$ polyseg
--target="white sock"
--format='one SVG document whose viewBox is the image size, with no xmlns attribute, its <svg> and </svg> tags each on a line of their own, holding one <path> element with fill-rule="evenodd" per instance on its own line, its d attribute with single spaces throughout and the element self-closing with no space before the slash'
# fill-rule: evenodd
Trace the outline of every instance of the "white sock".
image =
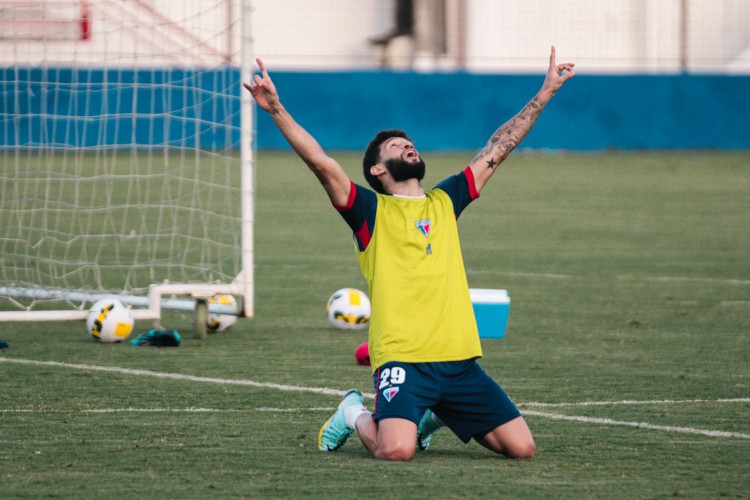
<svg viewBox="0 0 750 500">
<path fill-rule="evenodd" d="M 357 419 L 360 415 L 365 414 L 372 415 L 363 405 L 352 404 L 344 408 L 344 416 L 348 427 L 353 430 L 356 430 L 355 423 Z"/>
</svg>

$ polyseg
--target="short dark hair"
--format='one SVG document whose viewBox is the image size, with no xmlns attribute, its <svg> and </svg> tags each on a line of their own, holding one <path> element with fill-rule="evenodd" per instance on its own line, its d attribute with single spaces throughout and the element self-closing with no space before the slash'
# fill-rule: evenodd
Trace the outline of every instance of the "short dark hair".
<svg viewBox="0 0 750 500">
<path fill-rule="evenodd" d="M 385 194 L 383 186 L 378 177 L 375 176 L 370 173 L 370 168 L 380 161 L 380 146 L 387 140 L 394 137 L 398 137 L 406 139 L 411 142 L 413 142 L 411 138 L 402 130 L 398 129 L 390 129 L 378 132 L 368 145 L 363 160 L 363 174 L 369 185 L 378 193 Z"/>
</svg>

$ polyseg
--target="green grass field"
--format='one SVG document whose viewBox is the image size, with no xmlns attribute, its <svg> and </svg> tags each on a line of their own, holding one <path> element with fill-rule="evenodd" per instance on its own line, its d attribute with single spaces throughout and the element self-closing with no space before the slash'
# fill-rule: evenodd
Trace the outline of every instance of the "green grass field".
<svg viewBox="0 0 750 500">
<path fill-rule="evenodd" d="M 434 437 L 432 447 L 405 464 L 373 461 L 354 436 L 338 453 L 320 453 L 316 447 L 317 432 L 349 387 L 373 393 L 370 370 L 355 364 L 353 352 L 367 334 L 335 331 L 328 326 L 324 304 L 334 290 L 348 286 L 366 288 L 356 264 L 350 233 L 304 165 L 291 154 L 261 152 L 258 159 L 256 221 L 256 318 L 240 320 L 230 331 L 201 340 L 193 338 L 189 313 L 166 312 L 162 323 L 183 333 L 184 345 L 175 349 L 96 344 L 87 336 L 83 323 L 5 323 L 0 332 L 11 348 L 0 352 L 0 498 L 133 498 L 330 497 L 341 498 L 569 498 L 750 497 L 750 152 L 690 152 L 547 154 L 519 151 L 505 164 L 459 222 L 470 287 L 507 289 L 511 297 L 510 321 L 504 340 L 483 340 L 483 365 L 521 407 L 537 442 L 537 456 L 528 462 L 499 458 L 473 442 L 465 446 L 446 429 Z M 464 167 L 474 153 L 427 153 L 427 186 Z M 360 154 L 334 154 L 360 183 Z M 136 334 L 152 327 L 138 322 Z"/>
</svg>

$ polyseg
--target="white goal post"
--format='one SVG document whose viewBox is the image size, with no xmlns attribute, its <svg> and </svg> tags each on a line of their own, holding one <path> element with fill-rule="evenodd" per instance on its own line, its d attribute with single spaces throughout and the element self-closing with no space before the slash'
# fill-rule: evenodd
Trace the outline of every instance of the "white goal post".
<svg viewBox="0 0 750 500">
<path fill-rule="evenodd" d="M 249 93 L 242 91 L 241 82 L 250 79 L 252 52 L 250 29 L 251 0 L 1 0 L 0 7 L 0 321 L 84 320 L 93 301 L 114 295 L 132 306 L 135 319 L 160 319 L 162 308 L 191 309 L 253 317 L 254 274 L 253 269 L 254 180 L 253 107 Z M 238 306 L 211 304 L 210 297 L 226 293 L 237 297 Z"/>
</svg>

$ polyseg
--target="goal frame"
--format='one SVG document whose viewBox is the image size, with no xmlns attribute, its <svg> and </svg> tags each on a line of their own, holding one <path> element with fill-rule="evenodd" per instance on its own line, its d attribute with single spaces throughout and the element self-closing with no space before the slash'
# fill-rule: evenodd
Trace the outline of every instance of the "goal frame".
<svg viewBox="0 0 750 500">
<path fill-rule="evenodd" d="M 61 321 L 86 319 L 88 312 L 86 305 L 105 297 L 115 297 L 130 307 L 135 320 L 153 320 L 156 324 L 161 318 L 163 309 L 194 311 L 194 325 L 198 337 L 205 337 L 205 317 L 207 313 L 236 315 L 250 318 L 254 316 L 254 207 L 255 193 L 254 178 L 255 152 L 254 135 L 255 121 L 254 104 L 248 92 L 240 91 L 239 165 L 240 169 L 240 223 L 238 229 L 241 233 L 239 254 L 241 269 L 232 283 L 155 283 L 150 285 L 146 296 L 124 293 L 112 293 L 101 291 L 88 291 L 35 287 L 17 287 L 12 284 L 0 284 L 0 296 L 9 299 L 18 306 L 20 310 L 0 310 L 0 321 L 14 322 Z M 250 0 L 237 0 L 240 19 L 239 78 L 237 84 L 240 88 L 242 81 L 250 81 L 252 73 L 253 49 L 253 40 L 250 33 L 252 5 Z M 68 307 L 37 310 L 25 307 L 15 299 L 26 299 L 67 303 Z M 238 298 L 237 305 L 225 305 L 209 302 L 210 298 L 222 294 L 229 294 Z M 81 0 L 83 6 L 88 16 L 88 0 Z M 228 9 L 232 9 L 232 0 L 226 0 Z"/>
</svg>

